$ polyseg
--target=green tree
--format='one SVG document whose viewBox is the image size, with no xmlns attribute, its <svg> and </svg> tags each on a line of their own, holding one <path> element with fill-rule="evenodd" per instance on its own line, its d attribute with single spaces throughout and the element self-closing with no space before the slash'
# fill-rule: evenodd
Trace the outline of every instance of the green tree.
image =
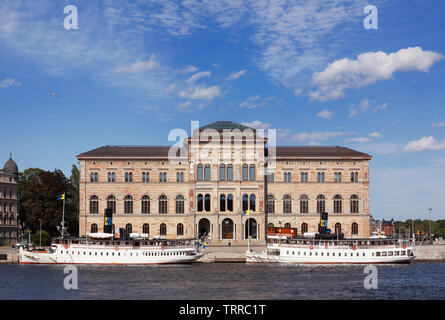
<svg viewBox="0 0 445 320">
<path fill-rule="evenodd" d="M 41 242 L 42 246 L 50 246 L 51 244 L 51 235 L 47 232 L 44 230 L 42 230 L 41 233 Z M 36 233 L 31 235 L 31 239 L 32 243 L 36 246 L 40 245 L 40 231 L 39 231 Z"/>
</svg>

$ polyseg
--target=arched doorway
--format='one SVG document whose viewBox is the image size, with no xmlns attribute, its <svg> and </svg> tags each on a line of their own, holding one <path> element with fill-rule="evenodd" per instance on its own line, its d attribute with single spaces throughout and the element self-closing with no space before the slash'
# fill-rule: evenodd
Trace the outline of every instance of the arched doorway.
<svg viewBox="0 0 445 320">
<path fill-rule="evenodd" d="M 198 236 L 199 238 L 203 238 L 209 235 L 210 231 L 210 221 L 207 219 L 206 218 L 202 218 L 199 222 L 198 227 Z"/>
<path fill-rule="evenodd" d="M 257 223 L 255 219 L 251 218 L 249 218 L 245 223 L 245 239 L 248 239 L 249 234 L 252 240 L 257 238 Z"/>
<path fill-rule="evenodd" d="M 231 219 L 227 218 L 222 221 L 222 239 L 233 239 L 233 222 Z"/>
</svg>

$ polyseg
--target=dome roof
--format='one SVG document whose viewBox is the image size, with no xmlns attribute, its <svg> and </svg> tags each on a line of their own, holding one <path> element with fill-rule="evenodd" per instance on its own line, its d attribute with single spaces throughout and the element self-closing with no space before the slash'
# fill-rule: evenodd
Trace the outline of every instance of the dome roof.
<svg viewBox="0 0 445 320">
<path fill-rule="evenodd" d="M 18 173 L 18 167 L 16 163 L 12 160 L 12 155 L 5 164 L 3 170 L 12 173 Z"/>
</svg>

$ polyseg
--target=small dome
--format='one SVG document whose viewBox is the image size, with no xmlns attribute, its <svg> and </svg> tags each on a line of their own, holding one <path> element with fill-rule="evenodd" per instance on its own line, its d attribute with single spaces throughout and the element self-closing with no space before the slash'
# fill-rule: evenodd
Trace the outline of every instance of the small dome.
<svg viewBox="0 0 445 320">
<path fill-rule="evenodd" d="M 17 174 L 18 172 L 18 167 L 16 163 L 12 160 L 12 155 L 5 164 L 3 170 L 12 173 Z"/>
</svg>

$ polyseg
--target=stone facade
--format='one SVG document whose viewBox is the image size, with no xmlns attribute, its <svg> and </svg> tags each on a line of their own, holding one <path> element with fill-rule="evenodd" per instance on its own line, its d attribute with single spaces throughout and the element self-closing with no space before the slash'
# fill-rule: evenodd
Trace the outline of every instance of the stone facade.
<svg viewBox="0 0 445 320">
<path fill-rule="evenodd" d="M 143 146 L 138 147 L 122 146 L 106 146 L 78 155 L 80 174 L 80 200 L 79 235 L 94 231 L 103 231 L 103 214 L 106 207 L 115 207 L 113 222 L 116 230 L 127 227 L 129 231 L 171 238 L 189 238 L 205 235 L 214 242 L 233 242 L 244 243 L 249 232 L 253 242 L 261 242 L 265 240 L 266 225 L 297 227 L 299 233 L 317 231 L 321 211 L 329 212 L 328 227 L 334 232 L 336 228 L 347 237 L 368 237 L 370 233 L 369 188 L 369 155 L 341 147 L 271 147 L 270 142 L 255 130 L 232 122 L 218 122 L 195 130 L 192 135 L 184 141 L 184 146 L 176 151 L 169 147 Z M 241 215 L 248 209 L 248 215 Z"/>
<path fill-rule="evenodd" d="M 11 156 L 9 160 L 5 163 L 4 167 L 0 172 L 0 246 L 17 242 L 18 231 L 19 227 L 18 220 L 18 169 L 17 164 L 13 161 Z"/>
</svg>

